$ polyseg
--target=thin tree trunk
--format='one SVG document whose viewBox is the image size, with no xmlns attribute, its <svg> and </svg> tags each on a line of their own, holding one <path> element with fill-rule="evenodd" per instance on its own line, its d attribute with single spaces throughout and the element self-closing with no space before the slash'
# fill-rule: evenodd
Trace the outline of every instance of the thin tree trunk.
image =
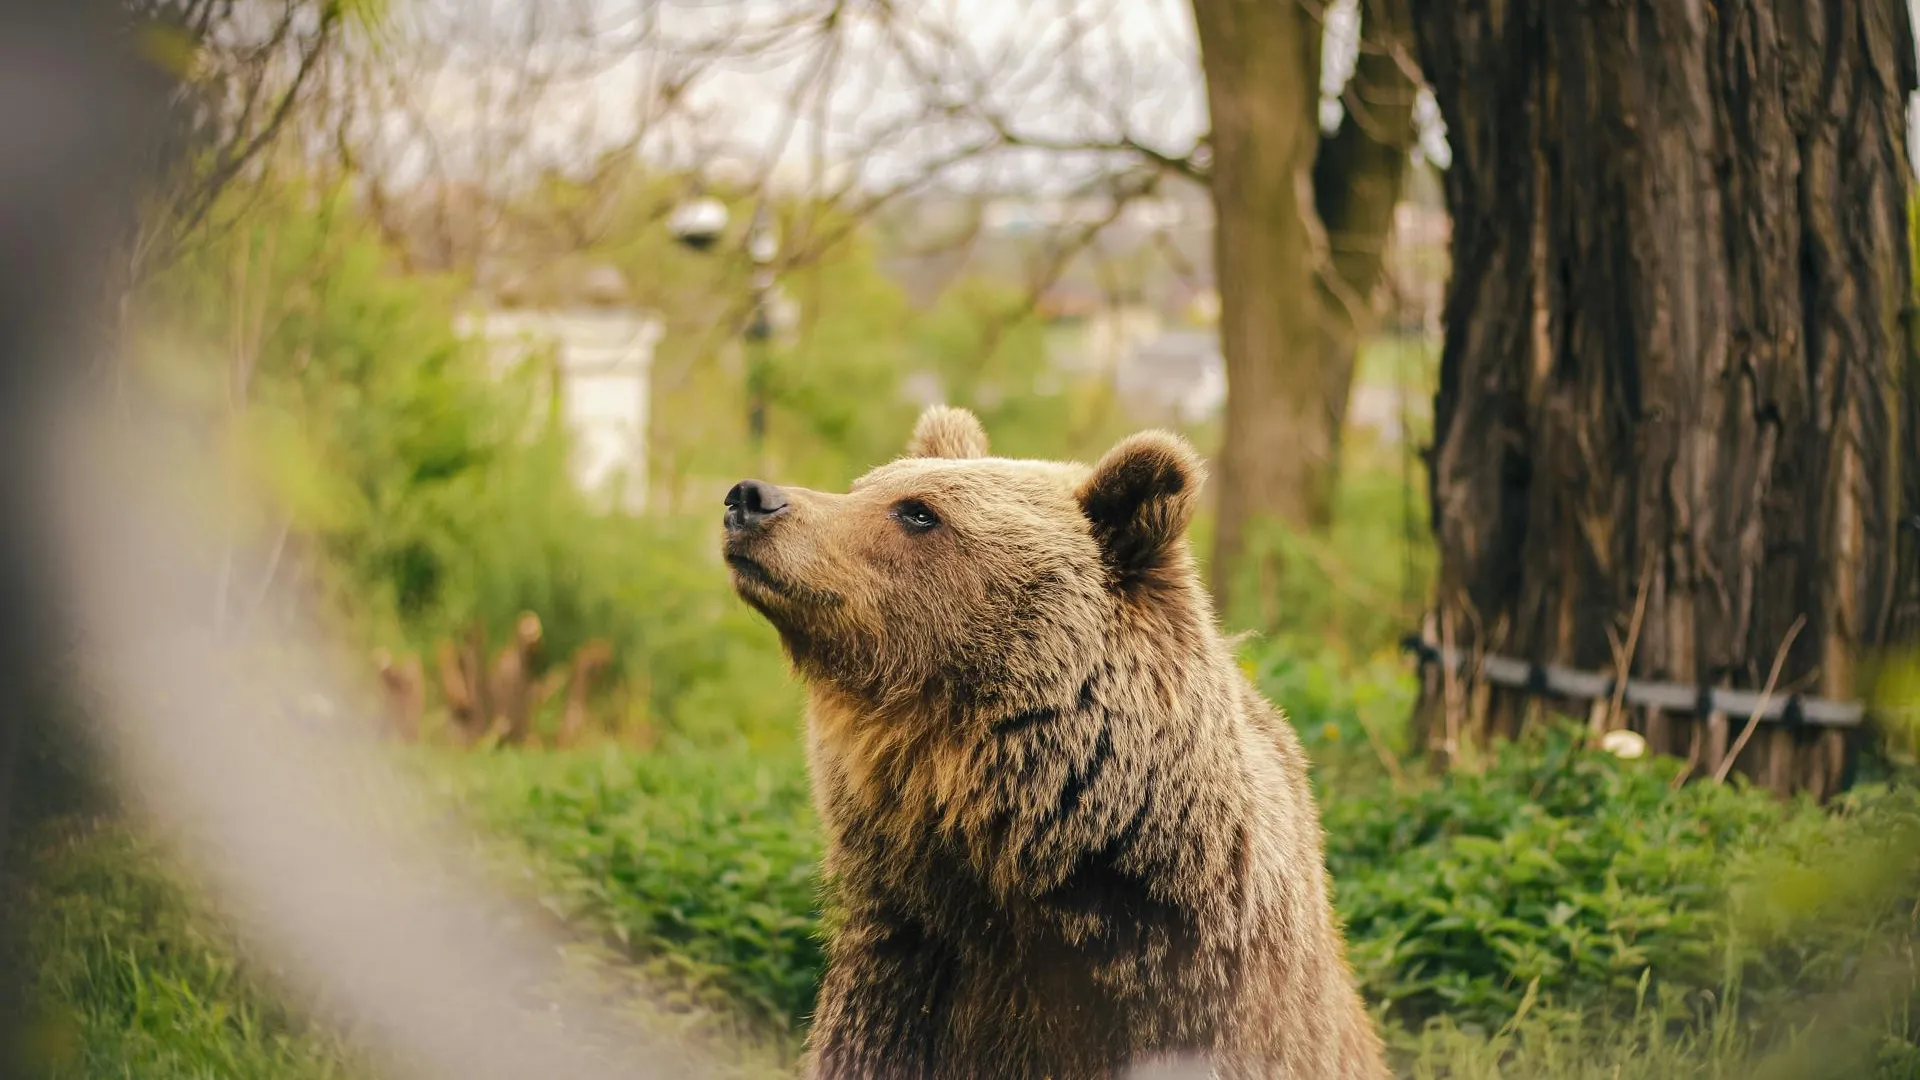
<svg viewBox="0 0 1920 1080">
<path fill-rule="evenodd" d="M 1916 474 L 1914 352 L 1901 324 L 1911 299 L 1905 101 L 1915 82 L 1910 15 L 1899 0 L 1824 5 L 1817 0 L 1633 0 L 1618 4 L 1463 0 L 1418 4 L 1413 15 L 1422 64 L 1448 125 L 1453 161 L 1445 180 L 1455 226 L 1431 478 L 1441 617 L 1470 647 L 1602 671 L 1611 667 L 1608 629 L 1624 627 L 1644 579 L 1648 598 L 1632 670 L 1645 677 L 1758 687 L 1797 618 L 1807 621 L 1785 658 L 1783 688 L 1854 699 L 1865 649 L 1914 636 L 1916 545 L 1896 525 L 1912 512 Z M 1744 770 L 1823 795 L 1841 782 L 1843 748 L 1836 737 L 1798 733 L 1758 740 L 1741 759 Z M 1424 728 L 1517 732 L 1524 712 L 1516 696 L 1490 694 L 1486 715 L 1446 724 L 1437 695 L 1422 703 Z M 1667 716 L 1660 751 L 1686 753 L 1700 721 Z"/>
<path fill-rule="evenodd" d="M 1361 6 L 1363 35 L 1355 70 L 1343 95 L 1344 113 L 1336 132 L 1322 141 L 1312 170 L 1315 201 L 1328 249 L 1320 264 L 1321 327 L 1320 370 L 1330 442 L 1332 476 L 1337 479 L 1340 449 L 1359 350 L 1378 329 L 1380 287 L 1384 277 L 1386 253 L 1416 133 L 1413 111 L 1418 85 L 1413 73 L 1407 0 L 1364 0 Z M 1332 525 L 1334 482 L 1317 485 L 1322 495 L 1306 524 L 1320 530 Z"/>
<path fill-rule="evenodd" d="M 1218 510 L 1212 571 L 1215 594 L 1226 607 L 1262 516 L 1298 523 L 1308 519 L 1331 460 L 1332 445 L 1324 414 L 1324 392 L 1318 369 L 1317 302 L 1311 252 L 1312 169 L 1318 138 L 1316 122 L 1322 31 L 1303 4 L 1257 0 L 1195 0 L 1194 11 L 1207 82 L 1212 128 L 1211 184 L 1216 218 L 1214 257 L 1221 302 L 1221 344 L 1229 387 L 1218 467 Z"/>
<path fill-rule="evenodd" d="M 1320 528 L 1330 520 L 1339 441 L 1358 343 L 1371 328 L 1382 258 L 1412 136 L 1412 80 L 1390 50 L 1370 44 L 1360 58 L 1343 123 L 1323 149 L 1317 119 L 1323 27 L 1317 4 L 1260 0 L 1194 0 L 1212 121 L 1210 178 L 1216 219 L 1215 264 L 1221 299 L 1221 344 L 1230 389 L 1218 466 L 1218 511 L 1211 574 L 1214 595 L 1225 610 L 1242 582 L 1269 573 L 1272 554 L 1261 534 L 1272 523 L 1294 528 Z M 1370 38 L 1395 34 L 1404 18 L 1401 0 L 1367 0 L 1364 17 Z"/>
</svg>

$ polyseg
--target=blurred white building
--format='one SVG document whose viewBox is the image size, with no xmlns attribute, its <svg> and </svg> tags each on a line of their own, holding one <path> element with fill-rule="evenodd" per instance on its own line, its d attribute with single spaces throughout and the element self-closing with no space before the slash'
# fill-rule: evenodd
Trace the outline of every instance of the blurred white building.
<svg viewBox="0 0 1920 1080">
<path fill-rule="evenodd" d="M 1224 404 L 1228 387 L 1216 332 L 1210 329 L 1176 328 L 1138 342 L 1123 353 L 1112 374 L 1118 396 L 1143 418 L 1193 424 L 1217 417 Z"/>
<path fill-rule="evenodd" d="M 549 351 L 556 363 L 560 413 L 573 438 L 572 470 L 577 487 L 610 511 L 640 513 L 646 508 L 650 373 L 654 350 L 664 329 L 659 320 L 642 312 L 613 307 L 560 307 L 556 308 L 493 308 L 463 316 L 459 332 L 486 340 L 497 371 L 503 374 L 533 355 Z"/>
</svg>

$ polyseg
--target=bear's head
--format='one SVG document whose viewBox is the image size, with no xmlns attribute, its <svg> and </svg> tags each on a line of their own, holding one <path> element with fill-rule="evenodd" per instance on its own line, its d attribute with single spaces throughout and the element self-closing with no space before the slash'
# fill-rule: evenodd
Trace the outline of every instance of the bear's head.
<svg viewBox="0 0 1920 1080">
<path fill-rule="evenodd" d="M 802 677 L 876 705 L 920 703 L 999 712 L 1045 707 L 1083 684 L 1112 634 L 1200 604 L 1184 536 L 1204 474 L 1199 458 L 1185 441 L 1166 432 L 1148 431 L 1122 440 L 1095 465 L 993 458 L 979 420 L 964 410 L 936 406 L 920 416 L 905 456 L 871 470 L 842 495 L 742 480 L 726 496 L 724 549 L 737 593 L 773 623 Z"/>
</svg>

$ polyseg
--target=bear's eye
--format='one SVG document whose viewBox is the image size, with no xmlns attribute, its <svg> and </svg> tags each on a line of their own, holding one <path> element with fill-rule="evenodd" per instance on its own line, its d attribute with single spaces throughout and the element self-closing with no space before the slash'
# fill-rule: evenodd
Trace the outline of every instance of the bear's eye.
<svg viewBox="0 0 1920 1080">
<path fill-rule="evenodd" d="M 931 530 L 939 524 L 939 518 L 924 504 L 916 500 L 905 500 L 895 505 L 891 515 L 911 532 L 921 533 Z"/>
</svg>

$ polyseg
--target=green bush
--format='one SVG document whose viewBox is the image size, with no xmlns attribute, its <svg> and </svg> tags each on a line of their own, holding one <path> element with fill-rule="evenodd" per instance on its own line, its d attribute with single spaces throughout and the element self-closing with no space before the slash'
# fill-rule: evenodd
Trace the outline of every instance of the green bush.
<svg viewBox="0 0 1920 1080">
<path fill-rule="evenodd" d="M 1674 762 L 1621 762 L 1557 731 L 1530 745 L 1505 747 L 1482 773 L 1459 773 L 1401 791 L 1382 780 L 1325 794 L 1328 858 L 1355 968 L 1367 996 L 1397 1021 L 1415 1027 L 1439 1015 L 1468 1031 L 1493 1032 L 1527 1004 L 1536 1017 L 1696 1017 L 1732 991 L 1744 1007 L 1762 1011 L 1809 989 L 1840 984 L 1870 920 L 1842 920 L 1823 933 L 1790 933 L 1734 918 L 1743 897 L 1753 911 L 1759 885 L 1820 873 L 1842 840 L 1886 830 L 1916 805 L 1903 793 L 1865 792 L 1835 816 L 1740 786 L 1670 786 Z M 643 757 L 615 754 L 458 762 L 469 791 L 490 822 L 553 864 L 568 914 L 604 928 L 642 954 L 678 956 L 699 980 L 725 989 L 756 1015 L 794 1029 L 806 1015 L 820 961 L 813 876 L 818 852 L 799 756 L 704 751 Z M 1901 909 L 1885 904 L 1879 925 Z"/>
<path fill-rule="evenodd" d="M 288 561 L 318 581 L 357 636 L 424 653 L 476 623 L 500 644 L 524 609 L 542 617 L 546 660 L 560 663 L 589 638 L 608 639 L 623 677 L 614 709 L 673 735 L 703 740 L 788 732 L 798 707 L 774 633 L 733 597 L 714 542 L 715 517 L 703 504 L 697 514 L 632 517 L 600 514 L 574 487 L 567 468 L 570 442 L 555 413 L 537 411 L 550 370 L 538 358 L 502 378 L 453 329 L 457 283 L 401 273 L 380 235 L 344 195 L 293 184 L 267 187 L 237 224 L 208 238 L 144 292 L 141 307 L 169 347 L 150 347 L 138 370 L 226 446 L 270 504 L 236 522 L 264 550 L 282 526 L 296 535 Z M 205 344 L 235 339 L 234 323 L 256 329 L 231 350 Z M 230 396 L 243 360 L 248 390 L 241 406 Z"/>
<path fill-rule="evenodd" d="M 1371 787 L 1383 773 L 1383 756 L 1397 758 L 1406 752 L 1406 721 L 1417 697 L 1417 685 L 1405 657 L 1396 651 L 1382 651 L 1366 657 L 1350 657 L 1343 649 L 1300 633 L 1250 639 L 1241 650 L 1243 668 L 1269 700 L 1287 713 L 1315 765 L 1315 778 L 1321 788 L 1341 789 L 1351 784 Z"/>
<path fill-rule="evenodd" d="M 791 1034 L 805 1025 L 823 962 L 818 924 L 817 840 L 804 769 L 798 755 L 703 751 L 644 756 L 610 749 L 591 753 L 466 757 L 448 762 L 464 796 L 487 824 L 520 842 L 542 868 L 560 914 L 615 938 L 632 956 L 660 965 L 691 989 L 718 991 L 754 1020 Z"/>
<path fill-rule="evenodd" d="M 1577 732 L 1550 731 L 1519 745 L 1503 745 L 1483 773 L 1457 772 L 1438 783 L 1409 790 L 1332 794 L 1324 810 L 1339 907 L 1347 923 L 1352 959 L 1368 996 L 1411 1024 L 1444 1014 L 1454 1023 L 1494 1030 L 1532 993 L 1538 1010 L 1623 1017 L 1653 1006 L 1676 1015 L 1692 1014 L 1733 994 L 1755 1009 L 1846 976 L 1841 959 L 1879 919 L 1862 917 L 1813 940 L 1761 935 L 1734 919 L 1734 901 L 1784 874 L 1821 875 L 1829 869 L 1823 862 L 1844 838 L 1872 834 L 1912 815 L 1915 803 L 1908 792 L 1862 792 L 1834 817 L 1803 801 L 1787 804 L 1740 783 L 1671 785 L 1679 763 L 1665 759 L 1627 762 L 1584 746 Z"/>
<path fill-rule="evenodd" d="M 714 996 L 741 993 L 760 1021 L 796 1034 L 820 961 L 812 931 L 814 842 L 796 759 L 758 762 L 741 754 L 678 754 L 643 760 L 624 753 L 442 758 L 474 805 L 533 849 L 540 878 L 563 913 L 626 941 L 651 967 L 702 980 Z M 1878 972 L 1878 987 L 1831 997 L 1796 995 L 1789 1007 L 1740 1015 L 1721 1009 L 1680 1030 L 1656 1007 L 1582 1016 L 1543 1007 L 1539 994 L 1496 1025 L 1442 1015 L 1413 1033 L 1388 1026 L 1399 1075 L 1415 1080 L 1663 1080 L 1680 1077 L 1768 1080 L 1911 1080 L 1920 1061 L 1911 926 L 1917 831 L 1911 800 L 1876 790 L 1851 801 L 1834 816 L 1794 813 L 1777 849 L 1752 862 L 1727 851 L 1753 949 L 1776 950 L 1783 935 L 1809 951 Z M 39 1013 L 29 1020 L 30 1047 L 56 1080 L 121 1077 L 326 1080 L 371 1074 L 353 1053 L 275 1003 L 247 973 L 225 936 L 157 862 L 155 848 L 116 827 L 66 824 L 37 833 L 25 881 L 13 881 L 3 897 L 27 923 L 27 955 L 0 957 L 33 972 Z M 1800 983 L 1810 991 L 1831 972 Z"/>
</svg>

